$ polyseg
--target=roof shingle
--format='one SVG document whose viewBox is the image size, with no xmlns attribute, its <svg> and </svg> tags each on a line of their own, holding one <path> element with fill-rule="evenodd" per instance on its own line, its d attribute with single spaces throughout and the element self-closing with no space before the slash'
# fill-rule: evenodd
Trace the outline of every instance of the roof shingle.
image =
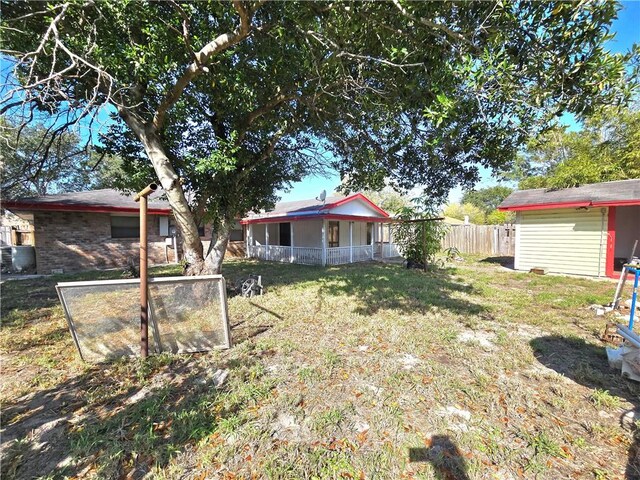
<svg viewBox="0 0 640 480">
<path fill-rule="evenodd" d="M 77 206 L 80 210 L 84 207 L 125 208 L 138 209 L 138 204 L 134 200 L 134 195 L 130 195 L 124 194 L 114 189 L 101 189 L 97 190 L 78 192 L 66 193 L 36 197 L 29 197 L 21 198 L 16 200 L 3 202 L 5 205 L 9 205 L 14 208 L 18 208 L 22 205 L 35 209 L 41 208 L 52 209 L 52 207 L 61 206 L 70 209 Z M 169 203 L 165 200 L 158 199 L 162 194 L 162 192 L 155 192 L 149 197 L 148 208 L 158 210 L 170 210 Z"/>
<path fill-rule="evenodd" d="M 546 189 L 519 190 L 512 193 L 497 207 L 503 210 L 515 209 L 519 207 L 562 208 L 564 204 L 571 206 L 575 204 L 580 204 L 604 206 L 619 203 L 632 204 L 636 202 L 640 205 L 640 179 L 626 180 L 598 183 L 569 188 L 550 190 Z"/>
</svg>

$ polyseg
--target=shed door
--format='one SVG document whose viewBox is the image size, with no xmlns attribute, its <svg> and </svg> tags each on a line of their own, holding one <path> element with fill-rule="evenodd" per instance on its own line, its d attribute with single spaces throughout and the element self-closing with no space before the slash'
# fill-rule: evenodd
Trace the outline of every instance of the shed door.
<svg viewBox="0 0 640 480">
<path fill-rule="evenodd" d="M 592 208 L 587 210 L 573 209 L 554 209 L 519 212 L 516 229 L 516 269 L 527 270 L 536 267 L 547 268 L 549 272 L 594 276 L 604 276 L 606 263 L 607 229 L 607 209 Z"/>
</svg>

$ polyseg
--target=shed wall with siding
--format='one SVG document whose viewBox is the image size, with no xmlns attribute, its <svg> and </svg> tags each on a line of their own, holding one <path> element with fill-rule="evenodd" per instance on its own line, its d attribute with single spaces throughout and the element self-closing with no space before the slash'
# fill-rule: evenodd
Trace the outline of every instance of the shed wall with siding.
<svg viewBox="0 0 640 480">
<path fill-rule="evenodd" d="M 553 273 L 562 273 L 592 276 L 605 276 L 607 237 L 608 208 L 593 208 L 588 210 L 570 209 L 549 209 L 517 212 L 516 221 L 516 235 L 515 268 L 519 270 L 529 270 L 535 267 L 542 267 Z"/>
</svg>

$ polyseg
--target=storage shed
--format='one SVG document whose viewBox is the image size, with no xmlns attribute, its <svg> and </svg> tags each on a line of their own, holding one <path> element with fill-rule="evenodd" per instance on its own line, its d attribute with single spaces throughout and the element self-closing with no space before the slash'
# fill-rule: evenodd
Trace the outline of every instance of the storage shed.
<svg viewBox="0 0 640 480">
<path fill-rule="evenodd" d="M 615 277 L 631 252 L 635 240 L 640 239 L 640 179 L 626 180 L 600 183 L 562 189 L 539 189 L 515 191 L 500 204 L 499 210 L 516 211 L 515 244 L 515 269 L 527 271 L 535 267 L 545 268 L 548 272 L 603 277 Z"/>
</svg>

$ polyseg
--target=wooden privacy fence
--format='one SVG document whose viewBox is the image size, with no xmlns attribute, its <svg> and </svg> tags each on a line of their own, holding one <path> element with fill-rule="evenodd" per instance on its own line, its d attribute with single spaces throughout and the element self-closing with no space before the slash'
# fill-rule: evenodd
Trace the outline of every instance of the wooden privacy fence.
<svg viewBox="0 0 640 480">
<path fill-rule="evenodd" d="M 450 225 L 442 241 L 442 250 L 452 247 L 457 248 L 461 253 L 482 254 L 501 256 L 514 256 L 515 252 L 515 226 L 510 224 L 504 225 Z"/>
</svg>

